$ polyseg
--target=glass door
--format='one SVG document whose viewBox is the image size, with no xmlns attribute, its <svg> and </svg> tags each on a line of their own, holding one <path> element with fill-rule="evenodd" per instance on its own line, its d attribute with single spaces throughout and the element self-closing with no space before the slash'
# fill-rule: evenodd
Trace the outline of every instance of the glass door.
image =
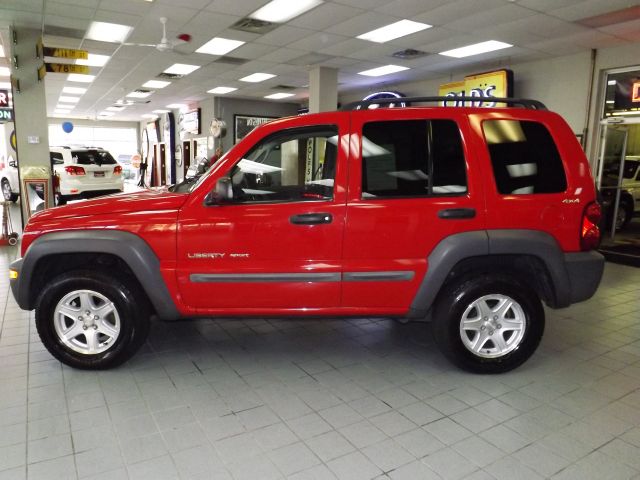
<svg viewBox="0 0 640 480">
<path fill-rule="evenodd" d="M 620 198 L 626 153 L 628 134 L 628 130 L 626 126 L 618 124 L 612 125 L 604 125 L 597 179 L 597 185 L 602 197 L 606 224 L 606 228 L 610 233 L 610 239 L 614 239 L 615 233 L 626 221 L 624 209 L 620 209 Z"/>
</svg>

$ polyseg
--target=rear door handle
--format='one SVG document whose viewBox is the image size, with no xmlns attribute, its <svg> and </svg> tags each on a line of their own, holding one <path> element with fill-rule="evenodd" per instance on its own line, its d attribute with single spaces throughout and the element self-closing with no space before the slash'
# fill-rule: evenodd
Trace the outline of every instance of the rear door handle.
<svg viewBox="0 0 640 480">
<path fill-rule="evenodd" d="M 445 209 L 438 211 L 438 217 L 442 219 L 463 219 L 474 218 L 476 215 L 476 210 L 473 208 L 455 208 L 451 209 Z"/>
<path fill-rule="evenodd" d="M 306 214 L 302 214 L 294 215 L 290 217 L 290 223 L 297 225 L 306 225 L 327 224 L 332 222 L 332 215 L 328 213 L 308 213 Z"/>
</svg>

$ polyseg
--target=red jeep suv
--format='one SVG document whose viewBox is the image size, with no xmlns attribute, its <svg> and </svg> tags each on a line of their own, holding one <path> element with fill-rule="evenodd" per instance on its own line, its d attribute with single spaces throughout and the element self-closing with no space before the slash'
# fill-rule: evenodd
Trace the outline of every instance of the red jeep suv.
<svg viewBox="0 0 640 480">
<path fill-rule="evenodd" d="M 546 323 L 542 302 L 555 309 L 592 297 L 601 279 L 604 258 L 592 249 L 599 243 L 599 207 L 588 163 L 569 125 L 537 101 L 493 98 L 505 107 L 421 107 L 368 109 L 365 101 L 336 112 L 313 114 L 276 120 L 254 130 L 199 179 L 168 188 L 106 197 L 44 211 L 31 217 L 23 235 L 22 258 L 11 264 L 11 288 L 21 309 L 35 309 L 37 329 L 45 346 L 59 361 L 78 368 L 109 368 L 129 359 L 147 338 L 150 314 L 168 321 L 186 317 L 239 316 L 380 316 L 432 322 L 436 343 L 455 364 L 469 371 L 492 373 L 512 370 L 532 355 L 539 343 Z M 414 104 L 443 99 L 425 97 L 405 100 Z"/>
</svg>

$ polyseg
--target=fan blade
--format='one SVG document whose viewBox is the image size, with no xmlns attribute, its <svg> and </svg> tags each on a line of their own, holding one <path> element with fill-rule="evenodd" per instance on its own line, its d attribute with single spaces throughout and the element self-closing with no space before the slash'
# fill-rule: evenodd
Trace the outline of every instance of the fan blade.
<svg viewBox="0 0 640 480">
<path fill-rule="evenodd" d="M 151 44 L 133 43 L 122 43 L 122 45 L 127 46 L 133 46 L 150 47 L 156 47 L 156 44 Z"/>
</svg>

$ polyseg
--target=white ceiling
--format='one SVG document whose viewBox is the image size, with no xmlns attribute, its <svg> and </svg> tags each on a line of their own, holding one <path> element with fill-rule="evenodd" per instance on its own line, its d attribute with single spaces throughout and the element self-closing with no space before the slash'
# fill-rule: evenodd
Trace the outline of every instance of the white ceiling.
<svg viewBox="0 0 640 480">
<path fill-rule="evenodd" d="M 45 46 L 85 49 L 92 53 L 112 56 L 106 66 L 90 68 L 97 80 L 90 84 L 69 83 L 64 74 L 48 74 L 46 78 L 47 110 L 52 113 L 64 86 L 89 87 L 69 117 L 95 117 L 99 113 L 174 63 L 194 64 L 202 67 L 149 96 L 150 103 L 132 105 L 109 119 L 141 120 L 140 116 L 173 103 L 188 103 L 211 97 L 206 91 L 217 86 L 238 87 L 230 96 L 256 99 L 281 91 L 275 87 L 285 85 L 295 87 L 293 101 L 306 102 L 309 67 L 317 65 L 339 68 L 339 91 L 346 91 L 443 76 L 500 62 L 504 65 L 640 41 L 640 17 L 629 16 L 621 23 L 594 28 L 583 26 L 580 20 L 640 5 L 639 1 L 621 0 L 326 0 L 319 6 L 262 35 L 229 29 L 235 22 L 266 4 L 268 0 L 47 0 L 2 0 L 0 7 L 0 31 L 11 25 L 48 30 L 53 26 L 75 30 L 77 37 L 44 35 Z M 192 42 L 176 47 L 174 52 L 160 52 L 152 47 L 127 46 L 84 39 L 84 35 L 92 20 L 123 24 L 134 28 L 126 42 L 157 43 L 161 37 L 160 17 L 168 17 L 168 36 L 171 40 L 181 33 L 191 34 Z M 382 44 L 356 39 L 358 35 L 402 19 L 408 19 L 435 25 L 429 29 Z M 219 57 L 193 52 L 215 36 L 245 41 L 244 45 L 228 54 L 248 61 L 240 66 L 217 62 Z M 453 59 L 436 54 L 442 51 L 487 40 L 497 40 L 513 44 L 513 48 L 463 59 Z M 411 69 L 383 77 L 362 77 L 357 72 L 387 64 L 403 65 Z M 407 47 L 429 52 L 428 56 L 407 61 L 389 57 L 392 53 Z M 261 83 L 249 84 L 237 80 L 254 72 L 267 72 L 277 76 Z"/>
</svg>

